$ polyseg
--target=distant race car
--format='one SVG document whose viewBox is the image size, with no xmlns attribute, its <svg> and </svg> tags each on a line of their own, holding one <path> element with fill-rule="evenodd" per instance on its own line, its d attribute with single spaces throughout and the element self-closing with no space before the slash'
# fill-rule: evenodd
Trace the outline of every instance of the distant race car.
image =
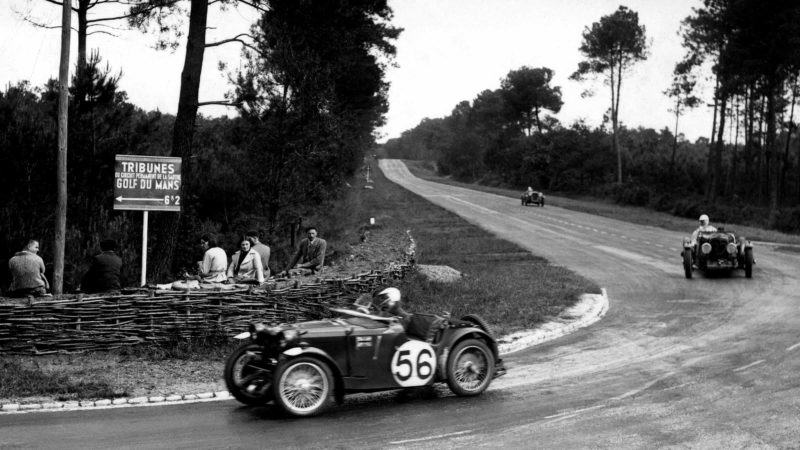
<svg viewBox="0 0 800 450">
<path fill-rule="evenodd" d="M 702 232 L 698 234 L 697 242 L 693 244 L 690 237 L 684 239 L 682 256 L 686 279 L 692 278 L 692 273 L 695 268 L 704 271 L 724 271 L 731 272 L 735 269 L 743 269 L 747 278 L 752 278 L 752 272 L 755 262 L 752 243 L 743 237 L 737 238 L 733 232 L 725 231 L 722 227 L 715 232 Z"/>
<path fill-rule="evenodd" d="M 523 206 L 527 206 L 531 204 L 535 204 L 538 206 L 543 207 L 545 203 L 545 197 L 543 193 L 538 191 L 534 191 L 530 193 L 526 191 L 522 193 L 521 198 L 521 203 Z"/>
<path fill-rule="evenodd" d="M 252 324 L 249 331 L 238 335 L 237 339 L 247 339 L 228 358 L 224 374 L 227 388 L 236 399 L 248 405 L 262 405 L 272 401 L 289 414 L 297 416 L 311 416 L 321 413 L 335 400 L 341 404 L 346 393 L 388 390 L 430 385 L 437 382 L 445 382 L 457 396 L 476 396 L 486 390 L 493 379 L 506 373 L 496 342 L 483 319 L 475 315 L 468 315 L 459 320 L 434 315 L 414 314 L 406 326 L 396 317 L 378 316 L 370 300 L 367 305 L 356 303 L 355 309 L 330 309 L 339 316 L 329 319 L 266 327 L 261 324 Z"/>
</svg>

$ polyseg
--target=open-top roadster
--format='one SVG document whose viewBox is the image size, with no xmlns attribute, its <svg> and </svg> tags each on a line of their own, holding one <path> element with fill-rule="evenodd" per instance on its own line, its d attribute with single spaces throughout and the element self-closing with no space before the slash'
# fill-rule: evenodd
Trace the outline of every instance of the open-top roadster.
<svg viewBox="0 0 800 450">
<path fill-rule="evenodd" d="M 330 309 L 339 316 L 329 319 L 271 326 L 252 324 L 247 332 L 238 335 L 237 339 L 247 339 L 228 358 L 224 372 L 227 388 L 236 399 L 248 405 L 262 405 L 271 401 L 290 414 L 297 416 L 309 416 L 321 413 L 335 400 L 341 404 L 346 393 L 378 391 L 430 385 L 444 381 L 457 396 L 476 396 L 486 390 L 492 379 L 506 373 L 496 342 L 486 324 L 479 316 L 469 315 L 457 321 L 446 316 L 414 314 L 406 318 L 380 316 L 369 299 L 365 302 L 362 297 L 356 303 L 354 309 Z"/>
<path fill-rule="evenodd" d="M 543 193 L 538 191 L 527 191 L 522 193 L 521 198 L 521 203 L 523 206 L 527 206 L 531 204 L 535 204 L 538 206 L 543 207 L 545 203 L 545 197 Z"/>
<path fill-rule="evenodd" d="M 747 278 L 752 278 L 752 272 L 755 262 L 753 254 L 753 246 L 751 242 L 742 237 L 737 238 L 734 233 L 721 228 L 714 232 L 702 232 L 697 235 L 697 242 L 692 242 L 691 238 L 684 238 L 682 255 L 685 277 L 690 279 L 694 268 L 706 271 L 725 271 L 730 272 L 735 269 L 743 269 Z"/>
</svg>

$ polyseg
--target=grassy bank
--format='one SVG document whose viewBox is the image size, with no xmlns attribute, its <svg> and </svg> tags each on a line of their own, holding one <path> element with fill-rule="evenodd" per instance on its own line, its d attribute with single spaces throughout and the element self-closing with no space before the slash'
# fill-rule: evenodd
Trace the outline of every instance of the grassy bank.
<svg viewBox="0 0 800 450">
<path fill-rule="evenodd" d="M 569 197 L 553 195 L 545 192 L 547 204 L 577 211 L 593 214 L 648 226 L 654 226 L 674 231 L 683 232 L 689 235 L 693 229 L 697 227 L 697 221 L 693 219 L 680 217 L 642 207 L 619 205 L 609 200 L 591 197 Z M 507 188 L 460 182 L 436 174 L 431 163 L 426 161 L 405 161 L 412 173 L 419 178 L 440 183 L 462 187 L 514 198 L 517 202 L 522 191 Z M 800 235 L 782 233 L 777 231 L 760 228 L 733 223 L 721 223 L 712 217 L 712 223 L 716 226 L 722 226 L 752 240 L 786 244 L 800 245 Z"/>
<path fill-rule="evenodd" d="M 440 313 L 447 310 L 457 317 L 467 313 L 481 314 L 499 334 L 530 328 L 574 304 L 579 294 L 586 292 L 599 292 L 599 287 L 564 268 L 553 266 L 512 243 L 499 239 L 385 179 L 373 160 L 371 173 L 372 183 L 366 183 L 363 177 L 356 178 L 343 199 L 312 220 L 333 250 L 326 259 L 331 265 L 324 274 L 330 276 L 348 270 L 359 270 L 382 267 L 384 263 L 399 259 L 408 242 L 407 231 L 415 238 L 417 264 L 449 265 L 466 275 L 460 280 L 452 283 L 430 280 L 415 272 L 399 283 L 408 309 L 417 312 Z M 0 402 L 60 401 L 118 397 L 134 397 L 221 391 L 225 389 L 221 379 L 224 361 L 231 344 L 210 339 L 206 342 L 178 342 L 162 347 L 141 347 L 109 352 L 31 357 L 4 355 L 1 363 Z M 375 225 L 370 225 L 370 218 L 375 218 Z"/>
</svg>

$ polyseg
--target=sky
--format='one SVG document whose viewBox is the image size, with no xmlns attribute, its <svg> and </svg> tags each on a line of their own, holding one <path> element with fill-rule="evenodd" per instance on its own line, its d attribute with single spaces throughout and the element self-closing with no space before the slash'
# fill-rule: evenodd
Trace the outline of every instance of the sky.
<svg viewBox="0 0 800 450">
<path fill-rule="evenodd" d="M 551 68 L 555 73 L 552 85 L 561 87 L 564 105 L 556 117 L 566 126 L 580 119 L 593 126 L 599 125 L 610 104 L 610 90 L 600 82 L 577 82 L 568 79 L 583 58 L 579 51 L 583 30 L 604 16 L 611 14 L 622 4 L 637 12 L 650 44 L 648 59 L 637 64 L 623 80 L 620 110 L 620 120 L 629 127 L 674 128 L 675 116 L 670 112 L 671 102 L 662 92 L 669 87 L 674 66 L 684 55 L 678 34 L 681 21 L 703 3 L 699 0 L 555 0 L 388 0 L 395 14 L 392 23 L 404 30 L 397 42 L 396 66 L 387 71 L 387 80 L 390 84 L 387 124 L 378 131 L 380 141 L 396 137 L 422 120 L 447 116 L 459 102 L 473 100 L 481 91 L 499 89 L 502 77 L 523 66 Z M 173 52 L 153 50 L 155 36 L 120 29 L 110 31 L 114 36 L 103 34 L 89 36 L 89 48 L 97 48 L 114 72 L 122 71 L 121 88 L 127 92 L 131 102 L 144 109 L 175 113 L 184 54 L 184 45 Z M 60 23 L 60 8 L 41 0 L 0 0 L 0 90 L 25 79 L 40 87 L 49 78 L 57 76 L 60 50 L 60 30 L 37 27 L 24 20 L 25 15 L 41 23 L 56 24 Z M 221 100 L 229 89 L 225 72 L 218 69 L 220 60 L 233 69 L 239 66 L 240 47 L 236 43 L 207 49 L 199 101 Z M 221 12 L 212 6 L 209 17 L 208 41 L 223 39 L 248 30 L 256 16 L 245 7 Z M 678 130 L 691 140 L 709 135 L 711 127 L 711 108 L 704 106 L 682 115 Z M 199 110 L 206 116 L 235 115 L 234 109 L 209 105 Z M 710 100 L 711 88 L 703 87 L 701 93 L 706 102 Z M 589 89 L 596 93 L 583 99 L 581 93 Z M 73 35 L 73 63 L 77 38 Z"/>
</svg>

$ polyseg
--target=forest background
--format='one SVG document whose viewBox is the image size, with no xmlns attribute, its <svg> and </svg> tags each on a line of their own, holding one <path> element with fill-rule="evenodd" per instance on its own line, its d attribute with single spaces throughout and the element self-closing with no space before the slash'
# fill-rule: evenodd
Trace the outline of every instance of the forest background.
<svg viewBox="0 0 800 450">
<path fill-rule="evenodd" d="M 182 157 L 182 213 L 152 213 L 149 228 L 148 282 L 171 280 L 185 267 L 190 267 L 203 255 L 197 246 L 200 235 L 213 232 L 227 251 L 232 252 L 247 229 L 257 229 L 272 247 L 272 269 L 282 269 L 303 226 L 316 225 L 325 238 L 335 225 L 315 223 L 361 167 L 374 146 L 373 130 L 382 124 L 387 108 L 385 70 L 395 54 L 393 43 L 401 31 L 391 26 L 391 10 L 383 0 L 313 1 L 274 0 L 266 1 L 222 0 L 230 8 L 256 8 L 260 17 L 251 29 L 223 41 L 205 42 L 210 0 L 150 0 L 130 2 L 127 7 L 114 0 L 76 0 L 72 2 L 78 38 L 78 57 L 69 88 L 68 199 L 63 293 L 76 289 L 102 239 L 115 238 L 123 261 L 123 285 L 135 284 L 141 265 L 142 213 L 113 210 L 114 157 L 117 153 Z M 52 272 L 57 185 L 56 172 L 58 81 L 52 80 L 44 86 L 33 86 L 23 80 L 0 91 L 0 186 L 4 200 L 0 206 L 0 289 L 6 289 L 10 281 L 6 261 L 30 238 L 41 240 L 41 255 Z M 176 116 L 139 109 L 117 86 L 124 70 L 104 65 L 101 50 L 87 51 L 87 36 L 107 25 L 137 28 L 156 37 L 158 48 L 186 45 L 186 57 L 181 80 L 159 79 L 153 67 L 154 81 L 182 85 Z M 229 71 L 232 91 L 222 103 L 237 107 L 238 118 L 208 118 L 199 114 L 198 88 L 205 49 L 216 45 L 241 45 L 243 61 L 238 69 Z M 188 31 L 184 36 L 175 25 L 188 20 Z M 339 244 L 331 241 L 328 257 L 335 255 Z"/>
<path fill-rule="evenodd" d="M 675 121 L 659 130 L 627 127 L 618 114 L 620 101 L 637 102 L 636 98 L 625 97 L 625 78 L 640 60 L 648 58 L 648 37 L 635 12 L 623 7 L 585 28 L 581 52 L 586 59 L 578 62 L 570 80 L 586 84 L 586 95 L 610 95 L 610 106 L 601 126 L 593 129 L 582 122 L 563 124 L 556 117 L 563 104 L 560 87 L 552 85 L 553 71 L 546 67 L 525 66 L 510 71 L 497 89 L 485 89 L 472 100 L 459 102 L 448 117 L 428 119 L 382 146 L 382 153 L 390 157 L 431 161 L 439 173 L 461 181 L 538 190 L 570 196 L 590 196 L 694 218 L 708 213 L 714 222 L 740 223 L 795 233 L 800 232 L 800 154 L 795 117 L 800 69 L 800 7 L 796 2 L 781 0 L 766 5 L 754 0 L 707 0 L 682 22 L 679 33 L 686 56 L 675 64 L 672 86 L 653 86 L 672 100 Z M 680 119 L 685 110 L 707 105 L 713 108 L 714 120 L 708 136 L 689 143 L 680 133 Z M 709 83 L 715 87 L 710 98 L 700 98 L 698 83 Z"/>
<path fill-rule="evenodd" d="M 69 91 L 68 196 L 64 292 L 75 289 L 101 239 L 116 238 L 125 263 L 124 282 L 136 281 L 140 265 L 141 213 L 112 210 L 114 157 L 117 153 L 182 157 L 184 212 L 152 215 L 148 281 L 166 281 L 197 259 L 197 238 L 208 231 L 218 235 L 227 251 L 235 250 L 236 239 L 247 229 L 258 229 L 273 249 L 273 269 L 282 269 L 302 226 L 316 224 L 324 237 L 335 224 L 318 223 L 370 154 L 376 153 L 375 134 L 388 108 L 385 71 L 392 63 L 399 29 L 391 25 L 392 11 L 382 0 L 325 1 L 259 0 L 142 0 L 125 7 L 115 0 L 74 0 L 73 15 L 77 16 L 78 57 Z M 648 37 L 635 12 L 624 7 L 586 27 L 573 79 L 587 87 L 586 95 L 610 94 L 610 107 L 600 127 L 561 123 L 556 116 L 563 103 L 549 68 L 526 66 L 511 70 L 498 89 L 488 89 L 455 106 L 450 116 L 426 120 L 384 145 L 381 153 L 392 157 L 430 160 L 440 172 L 458 179 L 579 195 L 590 195 L 692 217 L 707 212 L 714 221 L 759 225 L 791 232 L 800 230 L 800 148 L 794 116 L 800 70 L 800 7 L 792 0 L 775 0 L 767 7 L 757 0 L 704 0 L 679 29 L 686 56 L 676 64 L 672 86 L 653 86 L 673 100 L 675 121 L 660 130 L 628 128 L 618 113 L 620 101 L 637 101 L 624 95 L 625 77 L 648 53 Z M 51 262 L 56 211 L 56 161 L 58 82 L 35 87 L 22 80 L 0 92 L 0 185 L 5 199 L 0 206 L 0 259 L 7 259 L 30 238 L 40 239 L 44 261 Z M 109 24 L 137 28 L 156 36 L 158 48 L 187 47 L 181 80 L 158 79 L 154 67 L 154 82 L 181 83 L 176 116 L 141 110 L 117 86 L 123 71 L 103 64 L 102 49 L 88 52 L 86 40 L 93 28 Z M 198 88 L 205 48 L 233 44 L 243 47 L 241 68 L 229 71 L 232 93 L 222 103 L 238 108 L 237 118 L 208 118 L 199 114 Z M 250 31 L 218 42 L 207 42 L 208 5 L 220 1 L 231 8 L 253 8 L 261 15 Z M 687 109 L 705 104 L 713 105 L 714 119 L 709 139 L 687 142 L 679 132 L 680 117 Z M 700 98 L 695 88 L 699 80 L 715 85 L 712 98 Z M 5 260 L 0 262 L 0 290 L 9 283 Z M 188 20 L 188 33 L 181 35 L 175 23 Z M 87 12 L 111 7 L 105 18 Z M 335 240 L 329 247 L 332 257 L 338 252 Z"/>
</svg>

